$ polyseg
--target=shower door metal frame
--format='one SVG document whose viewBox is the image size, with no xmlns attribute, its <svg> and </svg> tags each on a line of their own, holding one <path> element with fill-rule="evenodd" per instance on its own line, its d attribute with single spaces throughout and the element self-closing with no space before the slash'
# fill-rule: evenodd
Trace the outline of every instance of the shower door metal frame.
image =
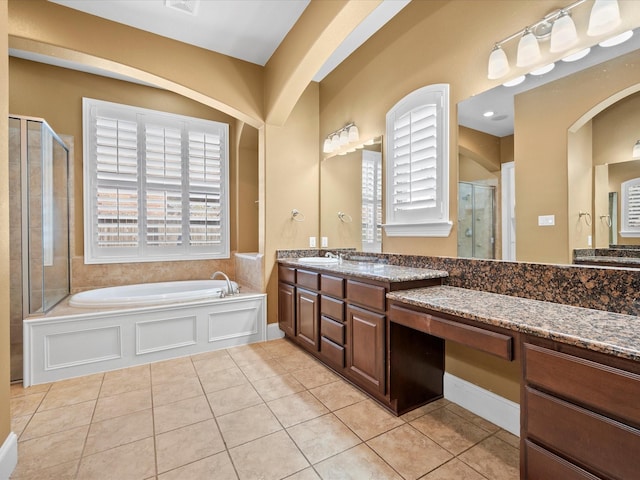
<svg viewBox="0 0 640 480">
<path fill-rule="evenodd" d="M 22 305 L 23 319 L 33 315 L 30 311 L 30 285 L 31 275 L 29 261 L 30 246 L 29 241 L 29 211 L 30 207 L 29 196 L 28 147 L 28 121 L 41 123 L 41 130 L 46 129 L 51 135 L 66 151 L 67 183 L 69 177 L 69 155 L 70 151 L 67 145 L 43 118 L 9 114 L 9 119 L 20 120 L 20 182 L 22 207 L 21 212 L 21 243 L 22 287 Z M 68 282 L 70 287 L 70 255 L 69 232 L 67 232 L 68 269 Z M 70 208 L 69 185 L 67 184 L 67 225 L 69 225 Z M 43 299 L 42 314 L 46 312 Z M 42 164 L 42 152 L 40 161 Z"/>
</svg>

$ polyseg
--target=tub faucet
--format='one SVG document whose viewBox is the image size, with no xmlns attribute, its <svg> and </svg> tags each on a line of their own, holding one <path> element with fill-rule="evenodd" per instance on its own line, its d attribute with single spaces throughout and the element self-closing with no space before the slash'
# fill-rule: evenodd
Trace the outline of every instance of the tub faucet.
<svg viewBox="0 0 640 480">
<path fill-rule="evenodd" d="M 212 274 L 210 278 L 213 280 L 214 279 L 218 276 L 221 275 L 226 280 L 227 286 L 227 292 L 225 292 L 229 295 L 232 295 L 239 292 L 235 291 L 229 278 L 224 272 L 220 271 L 217 271 Z"/>
</svg>

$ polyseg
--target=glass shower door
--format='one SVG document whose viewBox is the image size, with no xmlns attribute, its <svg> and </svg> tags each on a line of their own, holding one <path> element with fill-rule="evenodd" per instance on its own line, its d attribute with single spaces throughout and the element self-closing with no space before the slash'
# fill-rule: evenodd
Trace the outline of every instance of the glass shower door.
<svg viewBox="0 0 640 480">
<path fill-rule="evenodd" d="M 465 258 L 480 258 L 491 259 L 495 258 L 495 187 L 491 186 L 464 182 L 459 182 L 458 218 L 458 256 Z"/>
</svg>

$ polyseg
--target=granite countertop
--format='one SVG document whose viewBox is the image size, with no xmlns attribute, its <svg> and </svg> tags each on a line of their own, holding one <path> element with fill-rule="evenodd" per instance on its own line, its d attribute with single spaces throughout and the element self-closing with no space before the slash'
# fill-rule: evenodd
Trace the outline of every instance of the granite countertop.
<svg viewBox="0 0 640 480">
<path fill-rule="evenodd" d="M 620 256 L 621 257 L 613 256 L 599 256 L 596 255 L 592 256 L 578 256 L 574 257 L 574 263 L 579 264 L 593 264 L 591 265 L 600 264 L 610 264 L 614 263 L 618 265 L 627 265 L 636 267 L 640 266 L 640 258 L 636 257 Z"/>
<path fill-rule="evenodd" d="M 497 294 L 449 286 L 435 286 L 387 293 L 388 299 L 461 317 L 479 322 L 545 338 L 640 362 L 640 318 L 635 316 Z"/>
<path fill-rule="evenodd" d="M 444 278 L 448 276 L 448 272 L 440 270 L 434 270 L 430 269 L 398 266 L 378 263 L 349 261 L 344 260 L 340 263 L 328 264 L 311 264 L 300 262 L 298 258 L 285 258 L 277 260 L 281 264 L 299 268 L 310 269 L 351 276 L 386 282 L 400 282 L 429 279 Z"/>
</svg>

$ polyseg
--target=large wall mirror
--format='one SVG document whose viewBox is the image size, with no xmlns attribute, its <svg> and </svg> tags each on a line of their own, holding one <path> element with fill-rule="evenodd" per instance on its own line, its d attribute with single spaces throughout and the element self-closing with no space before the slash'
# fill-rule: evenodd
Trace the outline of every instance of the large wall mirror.
<svg viewBox="0 0 640 480">
<path fill-rule="evenodd" d="M 458 104 L 459 135 L 458 234 L 458 256 L 558 263 L 571 263 L 573 248 L 606 247 L 610 244 L 638 244 L 640 239 L 620 236 L 622 199 L 621 182 L 640 176 L 640 162 L 632 156 L 633 146 L 640 138 L 640 33 L 636 29 L 631 40 L 615 47 L 606 48 L 595 45 L 588 56 L 574 62 L 557 62 L 555 70 L 539 76 L 527 75 L 525 82 L 515 87 L 500 86 L 475 96 Z M 558 131 L 549 134 L 551 127 Z"/>
<path fill-rule="evenodd" d="M 377 137 L 362 148 L 343 155 L 336 155 L 323 159 L 320 168 L 321 187 L 320 192 L 321 205 L 320 220 L 320 235 L 330 248 L 354 248 L 361 251 L 378 252 L 382 251 L 382 163 L 382 137 Z"/>
</svg>

